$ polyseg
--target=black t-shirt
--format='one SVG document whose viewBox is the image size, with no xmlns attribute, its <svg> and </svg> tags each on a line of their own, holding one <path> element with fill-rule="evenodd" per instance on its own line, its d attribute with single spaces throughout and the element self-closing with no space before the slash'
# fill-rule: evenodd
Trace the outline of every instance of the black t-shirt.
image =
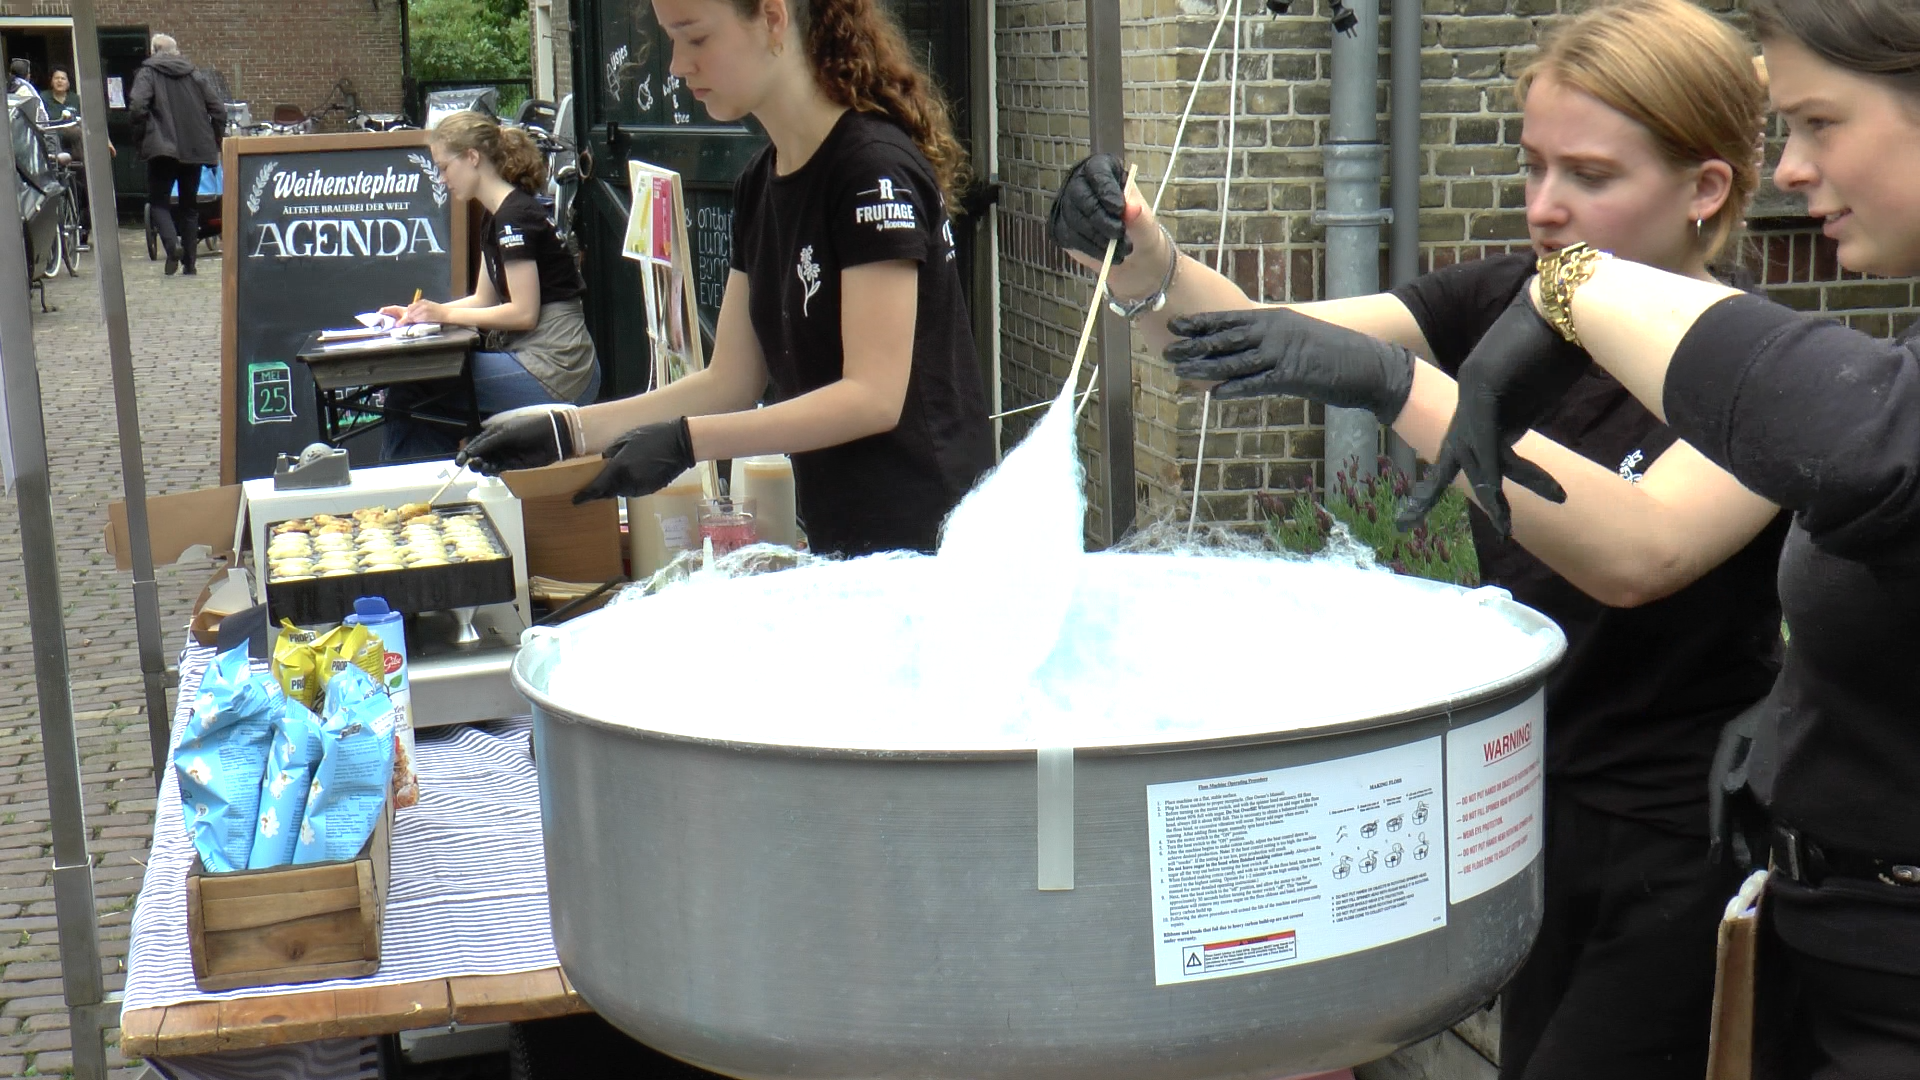
<svg viewBox="0 0 1920 1080">
<path fill-rule="evenodd" d="M 1751 787 L 1772 816 L 1827 849 L 1903 863 L 1920 862 L 1920 541 L 1920 331 L 1910 331 L 1896 344 L 1744 298 L 1732 298 L 1703 312 L 1674 354 L 1664 386 L 1664 405 L 1674 424 L 1747 486 L 1796 513 L 1777 578 L 1790 634 L 1785 663 L 1753 750 Z M 1920 889 L 1843 876 L 1810 890 L 1776 877 L 1770 888 L 1770 914 L 1781 937 L 1794 947 L 1836 962 L 1909 976 L 1920 966 Z"/>
<path fill-rule="evenodd" d="M 932 550 L 943 518 L 993 462 L 990 427 L 951 231 L 933 170 L 907 134 L 887 117 L 849 109 L 808 161 L 787 175 L 776 175 L 774 147 L 763 148 L 736 182 L 731 267 L 748 275 L 751 322 L 761 347 L 776 400 L 788 400 L 836 382 L 843 374 L 843 333 L 859 334 L 859 327 L 842 327 L 841 272 L 852 266 L 909 259 L 919 264 L 916 317 L 908 391 L 895 429 L 837 446 L 793 454 L 799 515 L 815 550 L 851 555 L 891 549 Z"/>
<path fill-rule="evenodd" d="M 1547 681 L 1547 774 L 1578 800 L 1596 809 L 1691 834 L 1704 834 L 1706 779 L 1723 722 L 1765 695 L 1776 675 L 1780 617 L 1774 575 L 1789 519 L 1784 513 L 1733 557 L 1671 596 L 1631 609 L 1608 607 L 1584 593 L 1512 540 L 1501 540 L 1476 506 L 1469 513 L 1483 578 L 1557 621 L 1568 638 L 1567 656 Z M 1524 287 L 1536 263 L 1532 254 L 1520 253 L 1463 263 L 1437 271 L 1393 290 L 1415 317 L 1433 353 L 1429 361 L 1454 376 L 1472 348 Z M 1679 438 L 1598 366 L 1593 366 L 1537 431 L 1581 455 L 1635 480 Z"/>
<path fill-rule="evenodd" d="M 577 298 L 585 292 L 585 285 L 577 265 L 561 243 L 540 204 L 523 189 L 516 187 L 506 197 L 494 213 L 483 215 L 480 232 L 480 241 L 486 275 L 503 302 L 511 299 L 503 262 L 531 259 L 537 261 L 540 283 L 540 305 Z"/>
</svg>

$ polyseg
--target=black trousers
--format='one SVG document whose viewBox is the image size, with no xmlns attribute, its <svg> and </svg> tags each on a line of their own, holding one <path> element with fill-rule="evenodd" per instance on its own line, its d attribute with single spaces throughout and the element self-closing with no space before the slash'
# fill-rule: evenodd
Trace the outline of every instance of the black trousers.
<svg viewBox="0 0 1920 1080">
<path fill-rule="evenodd" d="M 193 265 L 198 239 L 197 203 L 202 166 L 167 157 L 155 157 L 147 161 L 149 204 L 157 232 L 168 255 L 178 257 L 188 266 Z M 177 181 L 179 201 L 177 208 L 172 202 Z"/>
<path fill-rule="evenodd" d="M 1538 941 L 1518 974 L 1502 993 L 1501 1078 L 1507 1080 L 1697 1080 L 1705 1075 L 1718 923 L 1744 875 L 1735 868 L 1709 865 L 1704 837 L 1688 837 L 1596 810 L 1555 792 L 1548 784 L 1545 853 L 1545 914 Z"/>
<path fill-rule="evenodd" d="M 1756 1022 L 1755 1080 L 1912 1080 L 1920 1075 L 1920 969 L 1902 973 L 1868 968 L 1819 957 L 1782 940 L 1769 914 L 1760 959 L 1760 1015 Z M 1885 967 L 1900 967 L 1895 937 L 1873 923 L 1886 917 L 1885 911 L 1867 913 L 1857 928 L 1834 927 L 1830 932 L 1850 939 L 1832 952 L 1853 952 L 1862 941 L 1888 943 Z"/>
</svg>

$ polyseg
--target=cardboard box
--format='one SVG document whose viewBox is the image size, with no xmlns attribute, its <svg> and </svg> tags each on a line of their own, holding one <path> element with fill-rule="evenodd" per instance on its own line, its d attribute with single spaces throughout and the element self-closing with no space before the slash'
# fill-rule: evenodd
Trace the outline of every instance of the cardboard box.
<svg viewBox="0 0 1920 1080">
<path fill-rule="evenodd" d="M 230 565 L 216 573 L 202 590 L 194 605 L 189 631 L 198 644 L 211 647 L 219 645 L 219 630 L 221 622 L 228 617 L 255 605 L 250 576 L 244 568 Z"/>
<path fill-rule="evenodd" d="M 160 565 L 205 558 L 232 558 L 237 550 L 243 505 L 241 486 L 226 486 L 147 498 L 150 549 L 154 563 Z M 109 522 L 105 537 L 107 551 L 114 556 L 116 568 L 127 570 L 133 568 L 125 502 L 116 499 L 108 504 Z"/>
<path fill-rule="evenodd" d="M 599 500 L 575 507 L 570 499 L 599 473 L 606 462 L 596 455 L 541 468 L 502 474 L 502 480 L 522 502 L 528 574 L 569 582 L 598 584 L 624 574 L 618 503 L 615 499 Z"/>
</svg>

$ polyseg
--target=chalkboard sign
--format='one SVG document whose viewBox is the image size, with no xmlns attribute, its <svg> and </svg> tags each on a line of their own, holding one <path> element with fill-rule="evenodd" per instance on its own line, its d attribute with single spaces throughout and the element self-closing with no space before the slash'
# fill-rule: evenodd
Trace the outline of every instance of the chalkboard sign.
<svg viewBox="0 0 1920 1080">
<path fill-rule="evenodd" d="M 467 293 L 467 208 L 450 194 L 433 163 L 423 131 L 233 138 L 225 141 L 223 332 L 222 483 L 271 475 L 279 452 L 297 452 L 320 437 L 320 420 L 312 378 L 294 356 L 312 330 L 353 325 L 353 316 L 389 304 L 406 304 L 419 289 L 427 299 L 450 300 Z"/>
</svg>

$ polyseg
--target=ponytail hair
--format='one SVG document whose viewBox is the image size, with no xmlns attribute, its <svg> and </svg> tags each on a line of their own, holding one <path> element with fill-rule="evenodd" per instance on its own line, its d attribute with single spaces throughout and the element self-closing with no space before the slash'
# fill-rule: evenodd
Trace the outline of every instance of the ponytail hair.
<svg viewBox="0 0 1920 1080">
<path fill-rule="evenodd" d="M 531 136 L 521 128 L 504 126 L 485 114 L 469 110 L 452 114 L 435 126 L 429 137 L 431 141 L 457 155 L 472 149 L 492 164 L 504 180 L 532 194 L 537 194 L 547 182 L 546 160 Z"/>
<path fill-rule="evenodd" d="M 920 66 L 894 18 L 875 0 L 787 0 L 817 84 L 829 100 L 842 107 L 889 116 L 904 128 L 932 167 L 949 215 L 957 212 L 970 175 L 966 152 L 954 135 L 948 106 L 926 71 Z M 747 19 L 762 13 L 764 0 L 732 0 L 736 10 Z"/>
</svg>

